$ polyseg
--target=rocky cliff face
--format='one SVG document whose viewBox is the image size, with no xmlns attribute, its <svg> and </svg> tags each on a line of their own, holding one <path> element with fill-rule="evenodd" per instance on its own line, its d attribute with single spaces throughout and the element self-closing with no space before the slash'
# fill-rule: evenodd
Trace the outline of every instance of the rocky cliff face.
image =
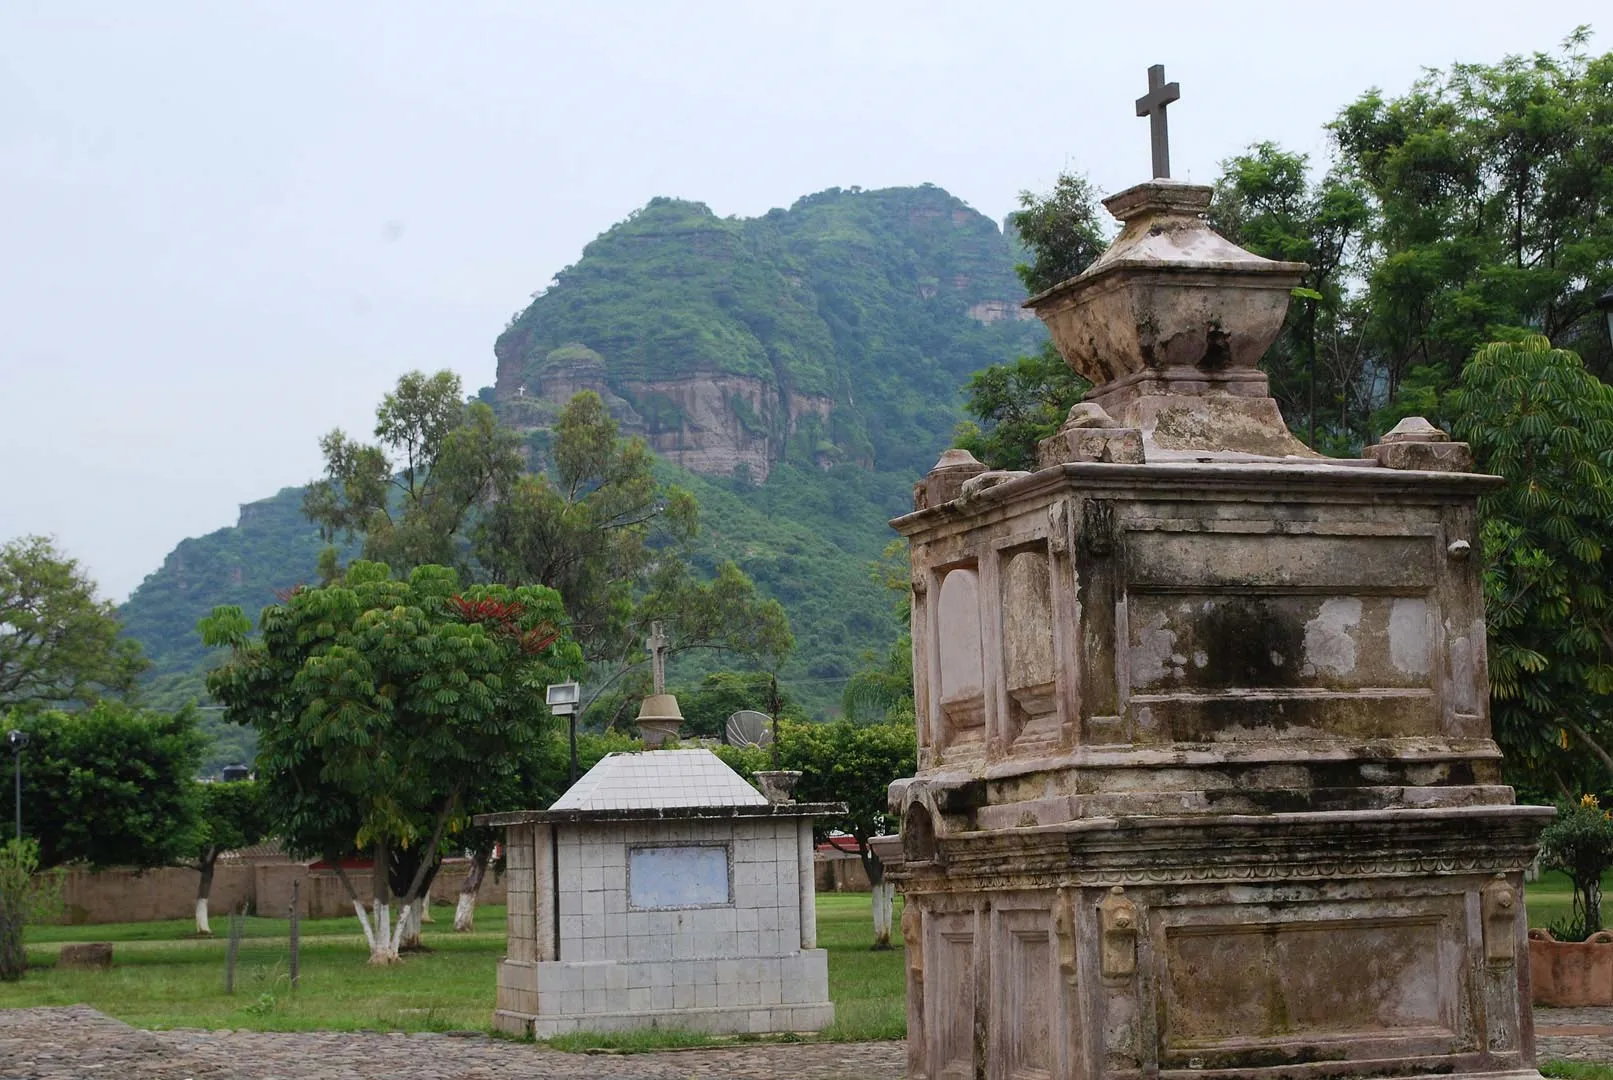
<svg viewBox="0 0 1613 1080">
<path fill-rule="evenodd" d="M 759 484 L 781 460 L 826 467 L 844 460 L 878 468 L 924 465 L 958 420 L 958 386 L 969 373 L 1033 343 L 1041 328 L 1023 321 L 1010 243 L 995 224 L 938 188 L 824 192 L 756 219 L 721 219 L 699 204 L 659 198 L 601 236 L 499 336 L 494 398 L 506 423 L 540 429 L 580 389 L 598 392 L 626 433 L 642 435 L 662 457 L 702 474 L 728 476 L 740 471 Z"/>
</svg>

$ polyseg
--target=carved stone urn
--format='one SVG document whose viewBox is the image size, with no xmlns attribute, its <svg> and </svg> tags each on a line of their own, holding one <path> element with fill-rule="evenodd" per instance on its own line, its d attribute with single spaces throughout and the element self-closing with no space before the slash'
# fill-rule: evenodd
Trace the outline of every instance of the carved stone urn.
<svg viewBox="0 0 1613 1080">
<path fill-rule="evenodd" d="M 773 804 L 788 804 L 793 802 L 793 792 L 802 775 L 801 771 L 789 770 L 764 770 L 753 773 L 762 794 Z"/>
<path fill-rule="evenodd" d="M 1072 369 L 1095 385 L 1087 397 L 1124 427 L 1140 429 L 1149 462 L 1179 456 L 1202 459 L 1207 451 L 1266 456 L 1316 456 L 1289 434 L 1257 363 L 1281 329 L 1291 293 L 1306 271 L 1306 264 L 1270 261 L 1236 246 L 1213 231 L 1204 220 L 1212 188 L 1156 178 L 1104 200 L 1105 206 L 1124 226 L 1112 246 L 1084 272 L 1025 301 L 1047 325 L 1057 349 Z"/>
</svg>

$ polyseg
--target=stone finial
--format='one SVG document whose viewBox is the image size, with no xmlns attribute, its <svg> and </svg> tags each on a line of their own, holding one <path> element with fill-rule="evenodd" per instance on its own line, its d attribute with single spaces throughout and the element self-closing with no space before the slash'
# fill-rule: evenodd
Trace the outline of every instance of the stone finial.
<svg viewBox="0 0 1613 1080">
<path fill-rule="evenodd" d="M 936 464 L 925 477 L 914 488 L 914 509 L 919 510 L 939 506 L 958 498 L 966 481 L 988 470 L 987 466 L 977 460 L 968 450 L 952 448 L 943 452 Z"/>
<path fill-rule="evenodd" d="M 684 720 L 676 698 L 673 694 L 660 693 L 644 698 L 637 720 L 644 744 L 649 749 L 658 749 L 668 741 L 676 738 Z"/>
<path fill-rule="evenodd" d="M 1380 466 L 1392 469 L 1414 471 L 1467 472 L 1473 469 L 1473 459 L 1469 444 L 1451 441 L 1449 435 L 1422 417 L 1408 417 L 1403 419 L 1377 443 L 1367 448 L 1363 456 L 1377 461 Z"/>
<path fill-rule="evenodd" d="M 763 795 L 773 804 L 792 804 L 794 788 L 803 774 L 795 770 L 760 770 L 753 774 Z"/>
<path fill-rule="evenodd" d="M 1116 418 L 1119 426 L 1138 428 L 1151 461 L 1154 447 L 1186 454 L 1196 450 L 1229 451 L 1274 456 L 1314 456 L 1288 432 L 1257 363 L 1281 329 L 1292 291 L 1308 268 L 1302 263 L 1268 261 L 1217 235 L 1203 219 L 1213 193 L 1210 187 L 1157 179 L 1105 199 L 1105 206 L 1125 224 L 1118 238 L 1085 272 L 1025 301 L 1048 326 L 1057 349 L 1072 368 L 1095 385 L 1087 398 Z"/>
</svg>

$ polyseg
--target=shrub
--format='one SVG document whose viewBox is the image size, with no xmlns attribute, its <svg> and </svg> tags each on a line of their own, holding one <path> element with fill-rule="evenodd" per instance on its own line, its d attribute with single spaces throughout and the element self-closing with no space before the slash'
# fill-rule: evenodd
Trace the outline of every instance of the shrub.
<svg viewBox="0 0 1613 1080">
<path fill-rule="evenodd" d="M 1596 795 L 1583 795 L 1578 807 L 1560 808 L 1558 817 L 1541 835 L 1541 853 L 1548 868 L 1563 870 L 1573 880 L 1574 930 L 1568 937 L 1582 939 L 1602 929 L 1601 894 L 1601 877 L 1613 864 L 1613 814 L 1601 809 Z"/>
<path fill-rule="evenodd" d="M 26 924 L 48 916 L 59 904 L 59 883 L 55 875 L 38 875 L 39 847 L 35 840 L 13 840 L 0 847 L 0 980 L 15 981 L 23 977 L 26 967 L 23 936 Z"/>
</svg>

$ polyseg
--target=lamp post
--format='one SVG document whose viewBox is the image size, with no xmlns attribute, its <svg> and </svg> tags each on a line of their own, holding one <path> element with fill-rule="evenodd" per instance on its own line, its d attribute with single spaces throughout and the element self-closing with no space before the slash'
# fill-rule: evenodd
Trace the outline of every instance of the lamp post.
<svg viewBox="0 0 1613 1080">
<path fill-rule="evenodd" d="M 580 698 L 580 686 L 575 682 L 548 685 L 546 692 L 546 702 L 552 714 L 569 716 L 570 768 L 570 781 L 574 784 L 578 777 L 578 767 L 576 738 L 577 708 Z"/>
<path fill-rule="evenodd" d="M 1596 305 L 1602 314 L 1605 330 L 1608 336 L 1609 344 L 1613 346 L 1613 288 L 1611 288 L 1596 301 Z"/>
<path fill-rule="evenodd" d="M 21 753 L 29 740 L 29 733 L 13 729 L 7 733 L 6 741 L 14 755 L 14 786 L 15 834 L 18 841 L 22 840 L 22 812 Z"/>
</svg>

